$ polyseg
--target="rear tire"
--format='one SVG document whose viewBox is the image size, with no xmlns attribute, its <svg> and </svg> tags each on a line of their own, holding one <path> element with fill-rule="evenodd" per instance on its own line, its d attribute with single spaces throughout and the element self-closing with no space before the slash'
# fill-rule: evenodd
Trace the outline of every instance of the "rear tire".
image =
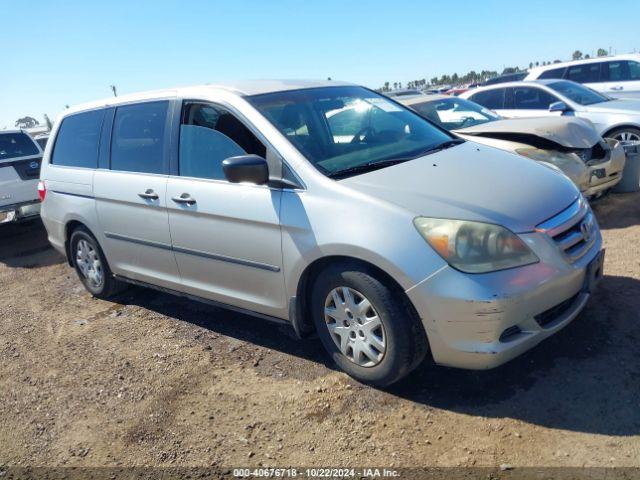
<svg viewBox="0 0 640 480">
<path fill-rule="evenodd" d="M 402 292 L 389 287 L 370 269 L 356 263 L 344 263 L 331 266 L 319 274 L 313 285 L 311 303 L 312 315 L 319 337 L 330 356 L 341 369 L 360 382 L 381 387 L 387 386 L 401 379 L 421 363 L 428 349 L 427 339 L 422 325 L 405 303 Z"/>
<path fill-rule="evenodd" d="M 69 249 L 70 258 L 78 276 L 86 289 L 95 297 L 102 299 L 107 299 L 124 289 L 124 284 L 114 278 L 113 274 L 110 269 L 103 252 L 94 236 L 84 227 L 77 227 L 73 232 L 70 238 Z"/>
</svg>

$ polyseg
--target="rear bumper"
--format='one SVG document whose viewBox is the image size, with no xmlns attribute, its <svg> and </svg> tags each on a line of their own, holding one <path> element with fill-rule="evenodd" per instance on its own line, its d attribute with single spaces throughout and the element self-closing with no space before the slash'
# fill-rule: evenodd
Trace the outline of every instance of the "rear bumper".
<svg viewBox="0 0 640 480">
<path fill-rule="evenodd" d="M 2 206 L 0 208 L 0 224 L 25 221 L 33 218 L 39 216 L 41 207 L 39 201 L 31 201 L 17 204 Z"/>
</svg>

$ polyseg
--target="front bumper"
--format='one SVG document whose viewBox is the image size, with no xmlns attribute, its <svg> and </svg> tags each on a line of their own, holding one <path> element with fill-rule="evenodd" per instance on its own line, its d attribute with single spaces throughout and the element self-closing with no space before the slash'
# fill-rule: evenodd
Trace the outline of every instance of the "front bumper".
<svg viewBox="0 0 640 480">
<path fill-rule="evenodd" d="M 607 160 L 601 163 L 587 164 L 588 169 L 589 181 L 587 188 L 582 193 L 587 197 L 598 196 L 605 192 L 619 183 L 622 178 L 622 174 L 626 161 L 625 151 L 620 142 L 608 140 L 611 150 Z"/>
<path fill-rule="evenodd" d="M 521 238 L 531 247 L 540 259 L 540 263 L 518 268 L 484 274 L 465 274 L 448 266 L 406 291 L 418 313 L 426 330 L 434 361 L 438 364 L 469 369 L 487 369 L 496 367 L 525 352 L 570 323 L 586 305 L 591 295 L 585 285 L 590 284 L 588 267 L 600 252 L 602 243 L 600 232 L 596 231 L 596 237 L 583 255 L 572 263 L 558 247 L 552 238 L 542 233 L 520 234 Z"/>
<path fill-rule="evenodd" d="M 0 207 L 0 224 L 25 221 L 33 218 L 39 216 L 41 206 L 39 201 L 28 202 Z"/>
</svg>

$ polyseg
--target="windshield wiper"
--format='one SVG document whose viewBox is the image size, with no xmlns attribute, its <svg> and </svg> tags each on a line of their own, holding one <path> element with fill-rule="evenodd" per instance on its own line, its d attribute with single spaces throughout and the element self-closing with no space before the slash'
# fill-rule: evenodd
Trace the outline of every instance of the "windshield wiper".
<svg viewBox="0 0 640 480">
<path fill-rule="evenodd" d="M 334 172 L 326 175 L 331 178 L 342 178 L 372 171 L 390 166 L 395 165 L 418 158 L 422 156 L 437 152 L 465 142 L 465 140 L 458 138 L 454 138 L 409 156 L 392 159 L 373 162 L 370 162 Z"/>
<path fill-rule="evenodd" d="M 331 178 L 342 178 L 354 175 L 368 172 L 383 168 L 405 162 L 410 160 L 413 158 L 401 158 L 397 159 L 387 160 L 371 162 L 355 166 L 345 169 L 330 173 L 327 176 Z"/>
<path fill-rule="evenodd" d="M 443 142 L 435 146 L 423 151 L 417 156 L 421 156 L 439 151 L 458 145 L 466 141 L 460 138 L 455 138 L 450 140 Z"/>
</svg>

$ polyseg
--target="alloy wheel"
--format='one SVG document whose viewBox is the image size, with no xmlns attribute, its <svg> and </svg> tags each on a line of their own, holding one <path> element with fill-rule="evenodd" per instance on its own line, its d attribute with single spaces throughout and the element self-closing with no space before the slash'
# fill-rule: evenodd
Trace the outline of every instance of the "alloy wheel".
<svg viewBox="0 0 640 480">
<path fill-rule="evenodd" d="M 632 141 L 640 141 L 640 135 L 634 132 L 628 131 L 621 131 L 613 137 L 616 140 L 625 142 Z"/>
</svg>

